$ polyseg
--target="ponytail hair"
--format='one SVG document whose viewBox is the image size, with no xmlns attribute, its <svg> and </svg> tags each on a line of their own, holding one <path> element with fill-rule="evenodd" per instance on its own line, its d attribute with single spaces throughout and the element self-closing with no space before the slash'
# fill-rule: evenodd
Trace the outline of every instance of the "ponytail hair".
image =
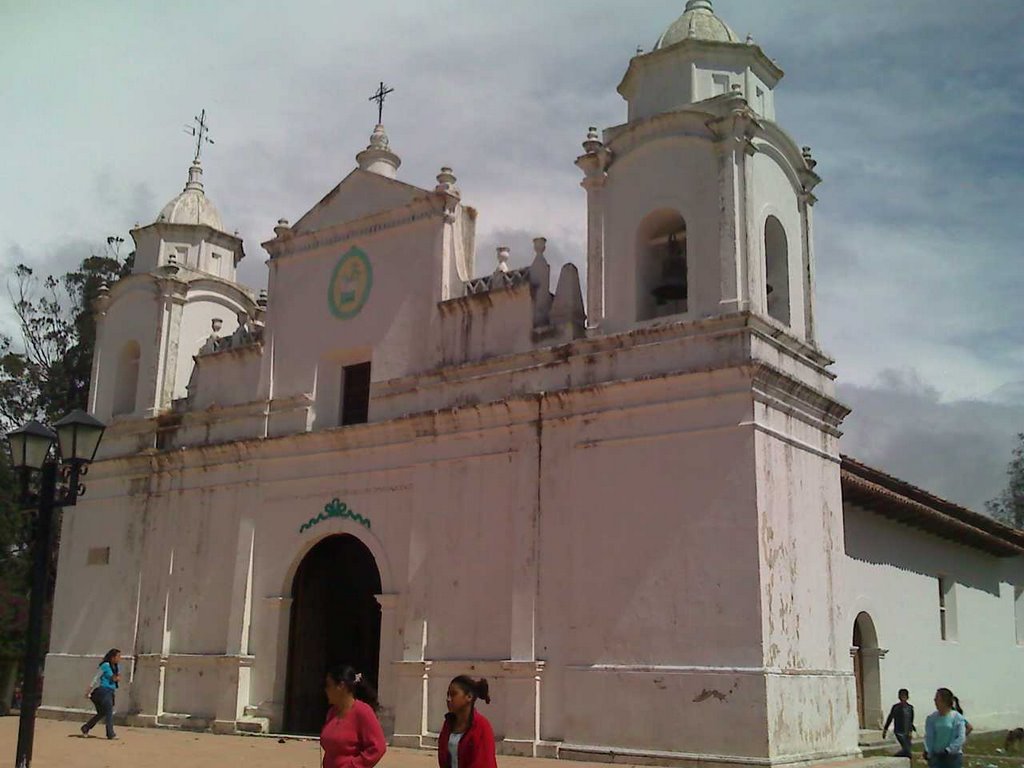
<svg viewBox="0 0 1024 768">
<path fill-rule="evenodd" d="M 965 714 L 961 706 L 959 698 L 955 695 L 951 694 L 952 696 L 952 708 L 961 715 Z"/>
<path fill-rule="evenodd" d="M 476 678 L 466 675 L 460 675 L 452 679 L 451 683 L 457 686 L 466 694 L 473 696 L 474 700 L 481 700 L 489 704 L 491 701 L 489 693 L 489 684 L 486 678 Z"/>
<path fill-rule="evenodd" d="M 327 674 L 337 685 L 343 686 L 357 699 L 369 705 L 375 712 L 379 710 L 379 703 L 376 689 L 366 678 L 364 674 L 355 670 L 351 665 L 337 664 L 329 668 Z"/>
</svg>

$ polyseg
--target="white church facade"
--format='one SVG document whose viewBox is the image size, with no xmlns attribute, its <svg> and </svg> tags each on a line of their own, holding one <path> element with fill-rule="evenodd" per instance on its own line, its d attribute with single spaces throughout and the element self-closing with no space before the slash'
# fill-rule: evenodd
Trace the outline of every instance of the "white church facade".
<svg viewBox="0 0 1024 768">
<path fill-rule="evenodd" d="M 578 164 L 587 201 L 586 302 L 574 264 L 552 276 L 541 237 L 528 267 L 512 270 L 506 248 L 489 266 L 476 263 L 476 218 L 449 167 L 426 189 L 398 180 L 400 160 L 379 124 L 352 172 L 294 224 L 281 220 L 267 243 L 269 288 L 259 296 L 236 281 L 242 240 L 226 232 L 194 162 L 185 188 L 150 225 L 135 228 L 135 271 L 101 296 L 89 409 L 109 426 L 81 502 L 65 512 L 43 710 L 52 716 L 84 715 L 83 687 L 106 648 L 121 647 L 129 670 L 117 706 L 134 723 L 232 730 L 317 733 L 324 713 L 322 675 L 329 661 L 349 662 L 378 682 L 385 728 L 394 744 L 428 746 L 441 726 L 449 678 L 464 671 L 490 677 L 495 701 L 487 710 L 503 751 L 518 754 L 747 765 L 787 764 L 856 755 L 859 727 L 874 727 L 897 687 L 910 686 L 922 711 L 939 684 L 955 688 L 978 727 L 1024 723 L 1024 536 L 840 455 L 841 424 L 849 411 L 836 399 L 831 362 L 815 339 L 813 218 L 816 162 L 775 121 L 774 89 L 784 74 L 755 43 L 739 41 L 705 0 L 692 0 L 651 51 L 633 57 L 619 89 L 629 106 L 627 123 L 587 134 Z"/>
</svg>

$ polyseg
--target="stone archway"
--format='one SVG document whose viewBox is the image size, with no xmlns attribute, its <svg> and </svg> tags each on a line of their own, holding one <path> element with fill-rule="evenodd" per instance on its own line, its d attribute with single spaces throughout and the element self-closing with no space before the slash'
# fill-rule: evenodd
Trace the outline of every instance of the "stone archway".
<svg viewBox="0 0 1024 768">
<path fill-rule="evenodd" d="M 873 620 L 867 612 L 860 612 L 854 621 L 852 651 L 856 684 L 858 720 L 860 729 L 880 729 L 882 725 L 882 711 L 880 673 L 880 661 L 886 652 L 879 647 L 877 634 Z"/>
<path fill-rule="evenodd" d="M 343 534 L 328 537 L 316 544 L 300 563 L 293 581 L 284 718 L 284 731 L 299 734 L 319 734 L 326 715 L 327 705 L 323 690 L 326 670 L 333 664 L 348 664 L 361 672 L 376 686 L 378 678 L 381 620 L 380 606 L 375 596 L 381 592 L 381 579 L 378 567 L 370 550 L 355 536 Z"/>
</svg>

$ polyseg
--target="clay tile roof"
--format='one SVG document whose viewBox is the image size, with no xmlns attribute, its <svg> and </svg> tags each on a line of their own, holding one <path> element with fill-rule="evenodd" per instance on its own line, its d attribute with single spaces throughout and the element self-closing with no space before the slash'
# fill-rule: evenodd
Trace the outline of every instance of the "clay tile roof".
<svg viewBox="0 0 1024 768">
<path fill-rule="evenodd" d="M 989 517 L 933 495 L 926 491 L 844 455 L 841 466 L 841 480 L 844 501 L 853 503 L 883 516 L 1000 557 L 1024 556 L 1024 532 L 1005 525 Z"/>
</svg>

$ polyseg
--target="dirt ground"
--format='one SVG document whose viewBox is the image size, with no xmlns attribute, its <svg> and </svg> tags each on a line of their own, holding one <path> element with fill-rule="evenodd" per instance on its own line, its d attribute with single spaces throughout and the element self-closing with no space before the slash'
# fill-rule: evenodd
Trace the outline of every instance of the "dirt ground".
<svg viewBox="0 0 1024 768">
<path fill-rule="evenodd" d="M 37 725 L 32 768 L 235 768 L 320 768 L 320 752 L 316 739 L 288 739 L 280 743 L 278 737 L 258 736 L 225 736 L 165 729 L 117 727 L 118 741 L 106 741 L 101 723 L 88 739 L 79 734 L 80 722 L 39 719 Z M 1017 755 L 1000 754 L 1001 735 L 992 737 L 990 745 L 981 735 L 968 751 L 965 768 L 1024 768 L 1024 761 Z M 433 751 L 390 748 L 381 764 L 382 768 L 436 768 L 436 755 Z M 610 768 L 607 764 L 498 756 L 499 768 Z M 18 721 L 16 716 L 0 717 L 0 765 L 13 765 L 16 748 Z M 822 768 L 889 768 L 908 765 L 903 760 L 875 760 L 836 762 Z M 923 761 L 915 759 L 914 768 L 923 767 Z"/>
<path fill-rule="evenodd" d="M 277 737 L 227 736 L 160 729 L 117 727 L 118 740 L 106 741 L 101 724 L 88 739 L 79 734 L 80 722 L 37 720 L 32 768 L 234 768 L 319 768 L 320 752 L 317 740 L 290 740 L 280 743 Z M 437 768 L 435 752 L 390 748 L 382 761 L 382 768 Z M 13 765 L 16 749 L 18 722 L 16 716 L 0 717 L 0 765 Z M 568 763 L 556 761 L 501 756 L 498 761 L 501 768 L 608 768 L 581 762 Z"/>
</svg>

